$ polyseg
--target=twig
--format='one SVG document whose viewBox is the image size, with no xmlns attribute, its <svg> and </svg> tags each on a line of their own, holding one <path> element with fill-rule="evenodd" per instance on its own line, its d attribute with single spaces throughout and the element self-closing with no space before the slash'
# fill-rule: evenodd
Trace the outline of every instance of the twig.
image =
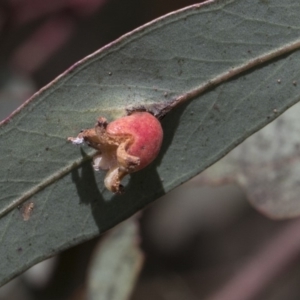
<svg viewBox="0 0 300 300">
<path fill-rule="evenodd" d="M 288 225 L 278 234 L 265 245 L 258 254 L 249 261 L 236 276 L 235 276 L 219 291 L 206 300 L 248 300 L 252 299 L 265 289 L 287 266 L 298 257 L 300 250 L 300 219 L 296 220 Z"/>
</svg>

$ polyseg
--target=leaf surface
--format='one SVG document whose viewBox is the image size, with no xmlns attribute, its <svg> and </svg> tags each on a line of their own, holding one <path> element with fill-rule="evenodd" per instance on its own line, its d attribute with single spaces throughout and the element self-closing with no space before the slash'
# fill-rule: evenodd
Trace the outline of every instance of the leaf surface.
<svg viewBox="0 0 300 300">
<path fill-rule="evenodd" d="M 222 159 L 199 175 L 195 180 L 198 184 L 226 184 L 235 182 L 242 186 L 246 192 L 250 202 L 260 211 L 271 218 L 280 219 L 296 217 L 300 215 L 300 205 L 299 200 L 300 188 L 299 184 L 300 170 L 300 142 L 299 138 L 300 126 L 300 102 L 271 123 L 258 132 L 253 135 Z"/>
<path fill-rule="evenodd" d="M 143 264 L 144 258 L 143 254 L 139 246 L 139 224 L 135 218 L 131 218 L 123 223 L 108 234 L 103 241 L 101 241 L 94 254 L 91 263 L 91 267 L 89 271 L 88 286 L 88 299 L 95 300 L 101 299 L 106 300 L 124 300 L 129 299 L 134 287 Z"/>
<path fill-rule="evenodd" d="M 277 0 L 219 0 L 193 6 L 170 14 L 132 32 L 81 61 L 40 91 L 0 127 L 0 255 L 2 259 L 0 271 L 0 282 L 3 283 L 35 263 L 73 245 L 91 238 L 117 224 L 171 189 L 202 171 L 227 153 L 250 135 L 277 117 L 300 99 L 300 3 L 296 0 L 281 1 Z M 127 108 L 143 105 L 149 107 L 166 104 L 181 97 L 192 100 L 172 110 L 162 121 L 165 137 L 160 155 L 150 167 L 131 176 L 124 195 L 116 196 L 105 190 L 103 183 L 104 173 L 94 173 L 87 155 L 92 153 L 90 149 L 75 147 L 67 143 L 66 137 L 78 135 L 79 129 L 92 127 L 99 115 L 111 120 L 125 114 Z"/>
</svg>

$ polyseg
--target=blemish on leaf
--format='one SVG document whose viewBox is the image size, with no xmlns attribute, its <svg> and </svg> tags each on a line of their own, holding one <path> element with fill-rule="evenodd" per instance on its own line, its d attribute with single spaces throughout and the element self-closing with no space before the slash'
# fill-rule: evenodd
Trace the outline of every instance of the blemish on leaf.
<svg viewBox="0 0 300 300">
<path fill-rule="evenodd" d="M 219 112 L 220 112 L 220 108 L 219 105 L 215 104 L 213 105 L 213 109 L 214 109 Z"/>
<path fill-rule="evenodd" d="M 30 218 L 34 208 L 34 204 L 33 202 L 29 202 L 22 205 L 21 209 L 22 215 L 24 221 L 28 221 Z"/>
</svg>

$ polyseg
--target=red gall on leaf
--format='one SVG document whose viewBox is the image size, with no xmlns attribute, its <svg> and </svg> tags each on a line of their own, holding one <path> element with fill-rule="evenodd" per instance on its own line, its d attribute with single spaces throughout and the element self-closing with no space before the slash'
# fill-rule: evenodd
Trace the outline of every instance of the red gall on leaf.
<svg viewBox="0 0 300 300">
<path fill-rule="evenodd" d="M 107 189 L 115 193 L 121 193 L 123 188 L 120 181 L 128 174 L 141 170 L 151 163 L 158 155 L 162 143 L 163 135 L 163 131 L 160 123 L 157 118 L 147 112 L 136 112 L 128 116 L 122 117 L 110 123 L 103 117 L 99 118 L 94 128 L 84 130 L 78 134 L 77 138 L 67 138 L 74 144 L 81 144 L 84 142 L 98 151 L 94 157 L 93 166 L 96 171 L 100 170 L 108 170 L 104 183 Z"/>
</svg>

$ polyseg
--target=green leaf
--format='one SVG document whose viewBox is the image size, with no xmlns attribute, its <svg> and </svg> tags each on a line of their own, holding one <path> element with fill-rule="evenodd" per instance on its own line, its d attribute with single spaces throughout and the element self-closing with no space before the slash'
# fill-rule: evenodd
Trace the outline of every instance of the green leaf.
<svg viewBox="0 0 300 300">
<path fill-rule="evenodd" d="M 299 150 L 300 106 L 300 102 L 270 124 L 252 136 L 237 147 L 222 159 L 195 178 L 197 184 L 226 184 L 233 182 L 240 184 L 246 192 L 250 202 L 261 212 L 269 217 L 276 219 L 280 219 L 296 217 L 300 215 L 300 205 L 299 200 L 300 188 L 299 184 L 300 168 Z"/>
<path fill-rule="evenodd" d="M 247 137 L 265 125 L 298 101 L 300 97 L 300 84 L 292 84 L 300 80 L 300 5 L 298 0 L 281 1 L 277 0 L 219 0 L 195 5 L 168 15 L 136 30 L 81 61 L 39 92 L 0 127 L 0 183 L 0 255 L 2 259 L 0 271 L 0 282 L 3 283 L 35 263 L 73 245 L 91 238 L 114 226 L 171 189 L 199 173 L 224 155 Z M 92 153 L 90 149 L 75 147 L 66 142 L 66 138 L 77 134 L 80 129 L 92 127 L 99 115 L 112 119 L 125 114 L 127 108 L 143 105 L 150 107 L 181 102 L 186 103 L 175 108 L 163 119 L 164 141 L 160 155 L 150 167 L 131 176 L 124 195 L 116 196 L 105 190 L 103 183 L 104 174 L 93 171 L 87 154 Z"/>
<path fill-rule="evenodd" d="M 144 256 L 138 245 L 139 237 L 139 228 L 137 220 L 131 218 L 110 232 L 103 242 L 102 240 L 94 253 L 91 263 L 91 267 L 89 272 L 88 285 L 88 299 L 95 300 L 124 300 L 129 299 L 143 264 Z"/>
</svg>

